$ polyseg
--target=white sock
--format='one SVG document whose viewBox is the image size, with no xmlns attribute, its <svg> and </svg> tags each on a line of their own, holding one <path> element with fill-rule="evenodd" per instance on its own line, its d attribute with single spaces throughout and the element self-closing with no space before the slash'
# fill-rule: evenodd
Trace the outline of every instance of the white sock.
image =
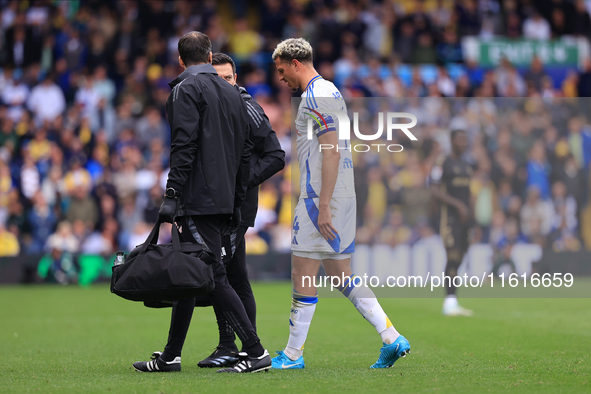
<svg viewBox="0 0 591 394">
<path fill-rule="evenodd" d="M 353 279 L 348 286 L 341 288 L 341 292 L 352 302 L 355 307 L 364 318 L 371 323 L 379 334 L 383 342 L 387 344 L 393 343 L 400 335 L 393 325 L 376 298 L 372 290 L 366 287 L 353 286 L 358 283 Z"/>
<path fill-rule="evenodd" d="M 293 294 L 290 318 L 290 333 L 287 345 L 284 352 L 293 362 L 303 355 L 304 346 L 315 310 L 318 299 L 317 296 L 306 296 L 295 293 Z"/>
<path fill-rule="evenodd" d="M 444 299 L 444 303 L 443 306 L 445 309 L 449 309 L 456 308 L 458 305 L 458 303 L 456 295 L 449 295 Z"/>
</svg>

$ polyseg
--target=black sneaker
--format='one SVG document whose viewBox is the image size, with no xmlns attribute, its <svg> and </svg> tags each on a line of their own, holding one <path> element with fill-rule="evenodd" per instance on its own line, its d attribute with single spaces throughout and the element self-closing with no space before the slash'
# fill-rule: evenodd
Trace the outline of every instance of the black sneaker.
<svg viewBox="0 0 591 394">
<path fill-rule="evenodd" d="M 181 357 L 176 357 L 173 361 L 167 362 L 161 359 L 162 352 L 154 352 L 151 357 L 151 361 L 140 361 L 133 363 L 134 369 L 139 372 L 170 372 L 181 371 Z"/>
<path fill-rule="evenodd" d="M 199 362 L 198 365 L 201 369 L 202 368 L 227 367 L 232 366 L 238 362 L 238 351 L 231 350 L 223 346 L 219 345 L 210 356 Z"/>
<path fill-rule="evenodd" d="M 271 358 L 266 348 L 264 352 L 260 357 L 250 357 L 246 352 L 242 352 L 238 353 L 239 360 L 236 365 L 230 368 L 220 369 L 216 372 L 236 373 L 251 373 L 263 371 L 267 372 L 272 366 Z"/>
</svg>

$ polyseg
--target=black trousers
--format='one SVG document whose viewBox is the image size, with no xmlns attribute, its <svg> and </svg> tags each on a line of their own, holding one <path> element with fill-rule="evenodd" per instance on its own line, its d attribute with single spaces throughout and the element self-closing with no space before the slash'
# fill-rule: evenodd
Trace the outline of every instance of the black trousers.
<svg viewBox="0 0 591 394">
<path fill-rule="evenodd" d="M 227 320 L 243 343 L 243 350 L 247 352 L 252 356 L 260 356 L 264 350 L 240 299 L 228 281 L 225 269 L 221 259 L 221 252 L 222 244 L 221 227 L 228 219 L 229 215 L 204 215 L 179 218 L 182 230 L 182 240 L 193 242 L 203 241 L 215 255 L 218 260 L 214 268 L 215 288 L 209 295 L 214 306 Z M 166 360 L 171 360 L 175 357 L 180 355 L 189 327 L 195 305 L 196 298 L 174 301 L 168 340 L 162 357 Z"/>
<path fill-rule="evenodd" d="M 246 261 L 245 238 L 245 234 L 248 229 L 248 226 L 240 226 L 237 232 L 235 240 L 233 243 L 230 236 L 223 237 L 223 245 L 228 257 L 223 259 L 229 283 L 236 292 L 242 303 L 252 325 L 256 332 L 256 303 L 248 276 Z M 214 305 L 214 309 L 218 325 L 220 339 L 219 344 L 228 348 L 235 348 L 235 335 L 231 325 L 226 318 L 224 313 Z M 234 250 L 232 256 L 232 248 Z"/>
<path fill-rule="evenodd" d="M 452 278 L 456 276 L 460 266 L 469 246 L 469 225 L 461 222 L 460 218 L 456 215 L 451 215 L 448 213 L 440 217 L 440 234 L 447 252 L 447 261 L 445 269 L 445 275 Z M 452 283 L 446 282 L 446 295 L 455 295 L 457 289 L 452 280 Z"/>
</svg>

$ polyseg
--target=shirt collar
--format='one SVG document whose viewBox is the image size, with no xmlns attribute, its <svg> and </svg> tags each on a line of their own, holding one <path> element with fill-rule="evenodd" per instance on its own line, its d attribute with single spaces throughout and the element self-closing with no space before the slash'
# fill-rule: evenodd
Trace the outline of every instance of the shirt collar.
<svg viewBox="0 0 591 394">
<path fill-rule="evenodd" d="M 245 88 L 238 85 L 239 84 L 234 84 L 235 88 L 238 90 L 242 97 L 246 99 L 250 99 L 252 98 Z"/>
<path fill-rule="evenodd" d="M 172 88 L 185 79 L 190 75 L 205 74 L 217 74 L 215 68 L 209 63 L 203 63 L 205 64 L 194 65 L 187 67 L 176 79 L 171 82 L 169 82 L 169 86 Z"/>
<path fill-rule="evenodd" d="M 304 93 L 307 90 L 310 85 L 311 84 L 315 81 L 321 78 L 323 78 L 319 75 L 316 76 L 309 81 L 306 87 L 306 89 L 304 89 Z"/>
</svg>

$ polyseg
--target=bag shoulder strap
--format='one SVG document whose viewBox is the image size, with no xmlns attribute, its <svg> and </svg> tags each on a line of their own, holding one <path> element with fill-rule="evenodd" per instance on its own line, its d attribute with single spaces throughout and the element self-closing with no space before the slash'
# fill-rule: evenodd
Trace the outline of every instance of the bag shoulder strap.
<svg viewBox="0 0 591 394">
<path fill-rule="evenodd" d="M 152 244 L 157 244 L 159 233 L 160 226 L 162 223 L 159 219 L 154 226 L 148 237 L 140 249 L 139 253 L 142 254 L 146 252 L 149 245 Z"/>
</svg>

